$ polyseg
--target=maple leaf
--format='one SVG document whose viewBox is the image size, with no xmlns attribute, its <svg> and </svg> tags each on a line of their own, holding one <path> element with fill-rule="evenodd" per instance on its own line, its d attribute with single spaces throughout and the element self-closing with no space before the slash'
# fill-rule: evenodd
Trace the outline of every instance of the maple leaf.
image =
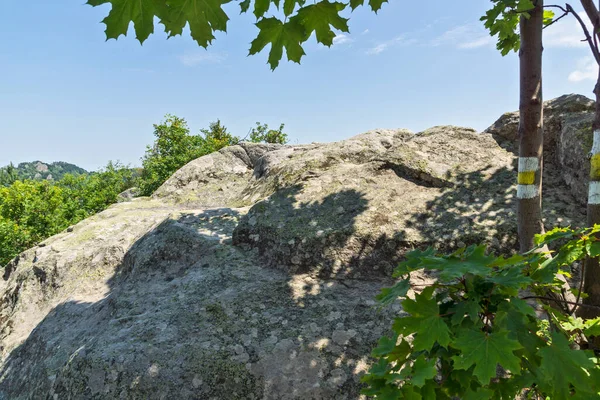
<svg viewBox="0 0 600 400">
<path fill-rule="evenodd" d="M 315 31 L 317 42 L 321 43 L 327 46 L 331 46 L 336 35 L 331 28 L 332 27 L 343 32 L 349 32 L 348 23 L 348 19 L 340 17 L 339 13 L 347 6 L 343 3 L 337 2 L 331 2 L 324 0 L 312 5 L 306 6 L 298 10 L 297 16 L 304 27 L 308 36 Z"/>
<path fill-rule="evenodd" d="M 192 38 L 201 46 L 205 48 L 210 44 L 214 38 L 213 32 L 218 31 L 226 31 L 229 18 L 222 8 L 222 6 L 231 0 L 166 0 L 170 10 L 168 19 L 163 19 L 162 21 L 170 37 L 182 34 L 184 28 L 188 22 Z"/>
<path fill-rule="evenodd" d="M 249 0 L 244 0 L 240 2 L 240 13 L 246 13 L 249 8 L 251 1 Z"/>
<path fill-rule="evenodd" d="M 448 326 L 439 314 L 439 307 L 435 298 L 432 298 L 434 287 L 429 287 L 421 293 L 415 296 L 415 300 L 407 299 L 402 302 L 403 310 L 412 315 L 405 317 L 397 318 L 394 324 L 394 329 L 397 333 L 405 335 L 415 334 L 413 345 L 414 351 L 426 350 L 430 350 L 436 342 L 441 346 L 447 347 L 450 342 L 450 332 Z"/>
<path fill-rule="evenodd" d="M 436 360 L 434 359 L 427 360 L 423 357 L 419 357 L 414 363 L 412 369 L 410 383 L 417 387 L 421 387 L 425 385 L 426 381 L 433 379 L 437 375 Z"/>
<path fill-rule="evenodd" d="M 389 1 L 387 0 L 369 0 L 369 5 L 370 5 L 373 12 L 377 13 L 381 8 L 384 2 L 385 3 Z"/>
<path fill-rule="evenodd" d="M 254 0 L 254 15 L 255 15 L 257 19 L 262 17 L 268 10 L 270 8 L 271 0 Z"/>
<path fill-rule="evenodd" d="M 440 279 L 446 282 L 461 277 L 466 274 L 470 274 L 478 276 L 488 276 L 493 270 L 487 266 L 497 259 L 493 256 L 489 256 L 485 254 L 487 248 L 483 245 L 479 246 L 472 246 L 466 249 L 462 249 L 449 256 L 441 257 L 437 257 L 431 256 L 427 257 L 423 257 L 420 266 L 425 268 L 441 270 Z"/>
<path fill-rule="evenodd" d="M 380 294 L 376 296 L 376 299 L 384 305 L 388 305 L 390 304 L 400 297 L 405 297 L 407 293 L 410 288 L 410 281 L 408 278 L 397 283 L 390 288 L 383 288 Z"/>
<path fill-rule="evenodd" d="M 552 393 L 552 398 L 563 399 L 571 397 L 570 388 L 571 384 L 579 394 L 584 393 L 596 394 L 598 390 L 598 385 L 595 387 L 590 387 L 590 374 L 595 368 L 597 374 L 597 367 L 584 351 L 570 349 L 568 340 L 561 334 L 557 332 L 551 332 L 552 344 L 544 347 L 539 350 L 539 354 L 541 357 L 540 369 L 544 378 L 545 384 L 545 389 Z"/>
<path fill-rule="evenodd" d="M 521 269 L 516 267 L 512 267 L 498 272 L 498 273 L 488 279 L 489 281 L 494 283 L 498 285 L 504 286 L 509 289 L 515 289 L 515 296 L 518 288 L 520 289 L 532 283 L 532 279 L 524 275 Z"/>
<path fill-rule="evenodd" d="M 507 337 L 508 331 L 502 331 L 489 334 L 480 330 L 466 330 L 461 333 L 454 342 L 453 347 L 461 351 L 461 354 L 453 357 L 454 367 L 458 369 L 468 369 L 475 365 L 473 373 L 479 380 L 482 384 L 487 385 L 496 374 L 497 365 L 500 365 L 514 374 L 520 373 L 520 359 L 513 354 L 513 351 L 523 348 L 518 342 Z"/>
<path fill-rule="evenodd" d="M 86 4 L 93 6 L 97 6 L 108 3 L 112 5 L 111 10 L 106 18 L 102 22 L 107 26 L 105 31 L 107 39 L 118 39 L 119 36 L 127 34 L 129 24 L 133 21 L 136 34 L 136 38 L 142 43 L 154 32 L 154 17 L 156 16 L 162 19 L 168 15 L 168 9 L 165 0 L 88 0 Z"/>
<path fill-rule="evenodd" d="M 288 22 L 284 23 L 275 17 L 261 19 L 256 25 L 260 31 L 256 39 L 252 41 L 249 53 L 251 55 L 258 53 L 269 44 L 271 44 L 271 48 L 268 59 L 268 62 L 273 70 L 278 66 L 283 54 L 283 48 L 285 48 L 288 60 L 300 63 L 301 58 L 305 53 L 300 44 L 305 40 L 305 32 L 297 18 L 291 18 Z"/>
</svg>

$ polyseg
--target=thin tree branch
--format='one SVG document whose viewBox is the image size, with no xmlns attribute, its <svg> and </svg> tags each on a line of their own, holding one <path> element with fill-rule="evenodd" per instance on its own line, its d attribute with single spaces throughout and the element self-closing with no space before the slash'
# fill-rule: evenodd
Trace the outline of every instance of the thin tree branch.
<svg viewBox="0 0 600 400">
<path fill-rule="evenodd" d="M 535 299 L 551 301 L 558 303 L 563 303 L 572 305 L 576 305 L 581 307 L 585 307 L 597 309 L 600 309 L 600 306 L 583 304 L 579 304 L 571 301 L 554 299 L 549 297 L 537 296 L 528 296 L 520 298 L 523 300 L 531 299 Z"/>
<path fill-rule="evenodd" d="M 584 22 L 580 16 L 573 9 L 570 4 L 566 4 L 566 7 L 569 12 L 571 12 L 578 21 L 582 28 L 584 32 L 589 45 L 596 61 L 600 66 L 600 53 L 597 46 L 591 36 Z M 600 15 L 598 14 L 598 10 L 595 5 L 591 0 L 581 0 L 581 4 L 582 4 L 586 13 L 590 19 L 592 23 L 594 30 L 594 36 L 597 35 L 600 28 Z"/>
<path fill-rule="evenodd" d="M 544 5 L 544 8 L 555 8 L 559 9 L 564 13 L 568 13 L 568 10 L 562 6 L 558 5 Z"/>
<path fill-rule="evenodd" d="M 561 16 L 555 19 L 551 22 L 543 27 L 543 29 L 545 29 L 554 24 L 569 14 L 568 10 L 567 12 L 566 10 Z"/>
<path fill-rule="evenodd" d="M 584 278 L 585 266 L 585 261 L 584 259 L 581 263 L 581 267 L 580 282 L 579 289 L 577 295 L 576 303 L 580 303 L 579 302 L 581 298 L 581 293 L 583 289 Z M 570 314 L 574 314 L 576 310 L 578 307 L 578 305 L 574 305 L 572 309 L 570 310 Z"/>
</svg>

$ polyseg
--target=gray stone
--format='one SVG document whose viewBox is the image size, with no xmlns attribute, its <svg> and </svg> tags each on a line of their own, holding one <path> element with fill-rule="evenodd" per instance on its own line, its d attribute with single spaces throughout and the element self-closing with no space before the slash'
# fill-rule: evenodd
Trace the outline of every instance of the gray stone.
<svg viewBox="0 0 600 400">
<path fill-rule="evenodd" d="M 390 271 L 409 249 L 433 245 L 445 250 L 482 241 L 507 254 L 515 249 L 515 155 L 496 143 L 509 141 L 511 127 L 498 125 L 493 134 L 479 134 L 468 128 L 441 126 L 417 134 L 406 130 L 374 130 L 337 143 L 286 146 L 243 143 L 192 161 L 178 171 L 149 198 L 135 198 L 113 206 L 18 256 L 6 266 L 0 285 L 0 399 L 58 398 L 133 399 L 193 398 L 208 399 L 359 399 L 360 377 L 371 363 L 370 353 L 381 335 L 388 333 L 394 316 L 401 310 L 396 306 L 375 313 L 373 297 L 390 281 Z M 576 225 L 584 220 L 584 209 L 573 202 L 572 189 L 585 184 L 574 169 L 585 165 L 576 146 L 586 147 L 577 131 L 585 123 L 581 109 L 563 100 L 552 105 L 562 124 L 553 143 L 572 143 L 572 148 L 554 151 L 570 171 L 569 186 L 565 185 L 567 171 L 547 167 L 544 175 L 546 224 Z M 410 277 L 420 284 L 431 282 L 431 277 L 416 273 Z"/>
</svg>

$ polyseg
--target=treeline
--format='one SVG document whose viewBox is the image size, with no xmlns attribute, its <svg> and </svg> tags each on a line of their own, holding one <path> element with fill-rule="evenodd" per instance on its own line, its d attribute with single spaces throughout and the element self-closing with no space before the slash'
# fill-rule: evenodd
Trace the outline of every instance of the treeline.
<svg viewBox="0 0 600 400">
<path fill-rule="evenodd" d="M 18 169 L 12 165 L 0 169 L 0 266 L 4 266 L 19 253 L 64 230 L 70 226 L 105 209 L 118 201 L 120 192 L 136 187 L 141 195 L 150 195 L 176 171 L 184 165 L 194 159 L 245 140 L 254 142 L 287 143 L 287 135 L 283 132 L 284 124 L 280 125 L 279 129 L 269 129 L 268 125 L 258 123 L 249 133 L 247 137 L 241 138 L 230 134 L 219 120 L 210 124 L 209 129 L 202 129 L 199 134 L 191 134 L 185 119 L 167 114 L 164 121 L 154 126 L 154 143 L 148 146 L 142 161 L 143 169 L 131 168 L 118 163 L 109 162 L 107 166 L 99 171 L 90 173 L 65 173 L 60 180 L 38 180 L 21 178 Z"/>
</svg>

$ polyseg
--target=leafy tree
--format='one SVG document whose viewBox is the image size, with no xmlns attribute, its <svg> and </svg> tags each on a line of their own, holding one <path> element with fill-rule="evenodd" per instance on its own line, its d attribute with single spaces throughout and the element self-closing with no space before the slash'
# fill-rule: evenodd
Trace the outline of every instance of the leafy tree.
<svg viewBox="0 0 600 400">
<path fill-rule="evenodd" d="M 228 146 L 236 144 L 241 140 L 237 137 L 232 135 L 227 131 L 226 127 L 221 124 L 220 119 L 215 122 L 210 123 L 209 129 L 202 129 L 201 131 L 204 135 L 202 145 L 204 154 L 208 154 Z"/>
<path fill-rule="evenodd" d="M 276 68 L 283 56 L 284 48 L 288 60 L 299 63 L 305 54 L 302 44 L 314 34 L 316 41 L 326 46 L 331 46 L 336 35 L 333 31 L 349 32 L 348 19 L 343 16 L 346 11 L 355 9 L 364 4 L 365 0 L 350 0 L 346 2 L 334 2 L 323 0 L 308 4 L 303 0 L 242 0 L 239 4 L 241 13 L 251 11 L 257 19 L 256 26 L 259 32 L 250 45 L 249 54 L 254 55 L 270 45 L 268 62 L 272 69 Z M 87 4 L 94 6 L 110 3 L 113 7 L 103 22 L 106 26 L 106 37 L 115 39 L 128 33 L 128 26 L 133 22 L 136 37 L 142 44 L 154 31 L 154 17 L 164 26 L 166 33 L 170 37 L 182 34 L 184 27 L 188 26 L 192 37 L 199 45 L 205 48 L 215 39 L 214 34 L 219 31 L 226 32 L 229 18 L 223 7 L 229 0 L 157 0 L 138 2 L 127 0 L 88 0 Z M 378 12 L 387 0 L 369 0 L 369 6 L 374 12 Z"/>
<path fill-rule="evenodd" d="M 7 166 L 0 169 L 0 186 L 11 186 L 14 182 L 18 180 L 18 171 L 12 162 Z"/>
<path fill-rule="evenodd" d="M 191 135 L 186 121 L 182 118 L 170 115 L 167 115 L 165 121 L 159 124 L 154 124 L 154 134 L 156 138 L 152 146 L 147 146 L 146 152 L 142 160 L 143 170 L 140 182 L 140 190 L 142 195 L 150 195 L 179 168 L 194 159 L 204 155 L 204 142 L 200 136 L 195 135 Z"/>
<path fill-rule="evenodd" d="M 515 20 L 520 13 L 522 19 L 529 15 L 534 6 L 532 0 L 492 0 L 494 6 L 483 18 L 487 27 L 493 35 L 498 35 L 498 47 L 504 55 L 511 50 L 519 49 L 519 35 L 516 31 Z M 593 135 L 593 144 L 590 154 L 591 158 L 590 181 L 587 216 L 588 227 L 600 223 L 600 75 L 593 90 L 596 97 L 596 106 L 595 117 L 592 125 Z M 579 22 L 584 36 L 596 61 L 600 66 L 600 48 L 598 44 L 600 39 L 600 13 L 594 2 L 590 0 L 579 0 L 591 23 L 591 27 L 588 26 L 570 4 L 561 5 L 550 5 L 546 7 L 562 11 L 562 15 L 552 21 L 553 14 L 551 10 L 545 10 L 544 15 L 544 21 L 548 26 L 570 14 Z M 588 258 L 584 264 L 583 278 L 585 290 L 589 296 L 584 300 L 587 304 L 596 305 L 600 304 L 600 261 L 596 258 Z M 600 309 L 582 308 L 579 314 L 587 317 L 600 316 Z M 531 138 L 525 138 L 531 144 L 538 139 Z M 537 220 L 537 213 L 532 213 L 528 215 Z M 544 4 L 539 0 L 536 6 L 540 7 Z"/>
<path fill-rule="evenodd" d="M 402 279 L 394 286 L 383 290 L 377 299 L 385 306 L 401 298 L 404 312 L 394 322 L 391 336 L 382 338 L 372 354 L 378 361 L 363 379 L 368 386 L 363 393 L 382 399 L 420 398 L 427 399 L 513 399 L 517 398 L 586 399 L 600 399 L 600 363 L 587 339 L 600 333 L 600 318 L 584 320 L 571 315 L 576 307 L 595 308 L 574 302 L 553 307 L 555 299 L 544 296 L 549 292 L 561 292 L 563 283 L 555 277 L 566 273 L 572 264 L 587 256 L 596 257 L 600 254 L 600 243 L 594 236 L 600 229 L 600 224 L 592 228 L 578 230 L 557 229 L 536 237 L 536 247 L 531 252 L 506 258 L 487 253 L 485 246 L 470 246 L 448 255 L 438 254 L 432 249 L 411 251 L 395 271 L 395 276 Z M 417 271 L 434 272 L 438 279 L 434 284 L 425 288 L 411 285 L 409 274 Z M 555 257 L 537 251 L 558 240 L 566 241 Z M 539 318 L 535 308 L 546 310 L 549 320 Z M 409 289 L 417 294 L 409 297 Z"/>
<path fill-rule="evenodd" d="M 269 129 L 267 124 L 261 124 L 260 122 L 256 122 L 256 127 L 251 129 L 250 136 L 250 140 L 255 143 L 261 142 L 279 144 L 285 144 L 288 142 L 288 138 L 287 134 L 283 132 L 285 125 L 283 122 L 277 130 Z"/>
<path fill-rule="evenodd" d="M 148 146 L 142 160 L 143 170 L 140 182 L 140 190 L 142 195 L 150 195 L 176 171 L 189 162 L 204 155 L 217 151 L 224 147 L 237 143 L 239 139 L 229 133 L 219 120 L 210 124 L 209 129 L 200 130 L 204 135 L 191 135 L 185 119 L 167 114 L 165 121 L 154 126 L 155 141 L 152 146 Z"/>
<path fill-rule="evenodd" d="M 497 47 L 504 56 L 511 51 L 519 51 L 520 67 L 520 94 L 519 149 L 517 210 L 518 228 L 520 248 L 522 252 L 530 250 L 534 245 L 534 235 L 543 232 L 541 198 L 543 155 L 542 60 L 542 31 L 544 24 L 551 25 L 554 14 L 549 10 L 544 10 L 543 0 L 492 0 L 493 6 L 481 19 L 492 36 L 498 36 Z"/>
<path fill-rule="evenodd" d="M 0 187 L 0 265 L 4 265 L 22 251 L 33 246 L 49 237 L 62 231 L 68 227 L 104 209 L 117 201 L 118 194 L 135 184 L 132 170 L 117 163 L 110 162 L 104 170 L 87 175 L 75 175 L 67 174 L 61 181 L 35 181 L 31 180 L 17 181 L 6 187 Z"/>
</svg>

